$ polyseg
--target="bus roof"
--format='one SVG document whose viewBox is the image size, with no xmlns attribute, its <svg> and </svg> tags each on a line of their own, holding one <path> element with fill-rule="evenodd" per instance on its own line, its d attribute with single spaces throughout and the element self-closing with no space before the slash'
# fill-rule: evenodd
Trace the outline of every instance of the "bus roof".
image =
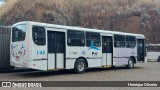
<svg viewBox="0 0 160 90">
<path fill-rule="evenodd" d="M 28 23 L 31 25 L 38 26 L 42 26 L 48 28 L 54 28 L 61 29 L 65 29 L 70 30 L 68 29 L 75 30 L 81 30 L 85 31 L 98 32 L 104 34 L 113 34 L 128 35 L 135 36 L 140 38 L 144 38 L 146 37 L 142 34 L 127 33 L 126 32 L 114 31 L 105 30 L 93 29 L 80 27 L 72 26 L 59 25 L 55 24 L 51 24 L 38 22 L 28 21 L 21 21 L 23 22 L 19 22 L 13 25 L 14 26 L 19 24 L 23 24 Z"/>
</svg>

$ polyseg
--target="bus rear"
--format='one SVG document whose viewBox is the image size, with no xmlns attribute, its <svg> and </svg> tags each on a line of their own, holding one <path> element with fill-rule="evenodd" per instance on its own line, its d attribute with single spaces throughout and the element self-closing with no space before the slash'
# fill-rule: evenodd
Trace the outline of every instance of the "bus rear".
<svg viewBox="0 0 160 90">
<path fill-rule="evenodd" d="M 21 22 L 16 24 L 15 23 L 12 27 L 11 34 L 10 51 L 10 63 L 12 66 L 19 67 L 30 67 L 30 61 L 31 63 L 29 55 L 30 48 L 29 50 L 30 45 L 29 38 L 28 40 L 27 33 L 29 33 L 28 29 L 27 31 L 28 27 L 27 28 L 28 24 L 27 22 Z"/>
</svg>

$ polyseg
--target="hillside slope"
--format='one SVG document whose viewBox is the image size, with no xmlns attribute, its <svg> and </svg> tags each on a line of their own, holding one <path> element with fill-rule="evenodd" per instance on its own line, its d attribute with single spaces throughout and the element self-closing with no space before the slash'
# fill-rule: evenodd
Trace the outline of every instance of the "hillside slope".
<svg viewBox="0 0 160 90">
<path fill-rule="evenodd" d="M 150 43 L 160 43 L 160 39 L 159 35 L 160 29 L 160 0 L 9 0 L 4 6 L 0 8 L 0 24 L 3 25 L 11 25 L 17 22 L 29 20 L 30 21 L 36 21 L 41 22 L 58 24 L 76 26 L 81 26 L 89 28 L 105 29 L 107 30 L 122 31 L 134 33 L 140 33 L 145 34 L 145 35 Z"/>
</svg>

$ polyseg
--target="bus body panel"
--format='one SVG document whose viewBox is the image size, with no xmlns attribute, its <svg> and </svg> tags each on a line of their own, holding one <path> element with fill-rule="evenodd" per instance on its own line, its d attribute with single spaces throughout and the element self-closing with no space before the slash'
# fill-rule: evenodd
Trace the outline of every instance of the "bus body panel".
<svg viewBox="0 0 160 90">
<path fill-rule="evenodd" d="M 147 59 L 150 61 L 157 61 L 160 56 L 160 52 L 149 51 L 148 53 L 147 51 Z"/>
<path fill-rule="evenodd" d="M 90 68 L 95 67 L 101 67 L 102 65 L 101 66 L 102 61 L 101 63 L 102 59 L 87 59 L 88 63 L 88 67 L 92 67 Z"/>
<path fill-rule="evenodd" d="M 47 55 L 48 51 L 47 53 L 47 44 L 43 45 L 36 45 L 33 40 L 33 35 L 32 31 L 33 33 L 32 27 L 33 29 L 34 24 L 30 23 L 30 35 L 31 49 L 32 50 L 31 55 L 31 59 L 32 63 L 31 64 L 31 68 L 41 70 L 47 70 L 47 57 L 48 59 Z"/>
<path fill-rule="evenodd" d="M 67 47 L 66 50 L 66 57 L 67 59 L 71 59 L 76 58 L 83 57 L 87 59 L 97 59 L 95 58 L 101 59 L 102 57 L 102 52 L 100 48 L 100 50 L 96 50 L 92 49 L 89 50 L 89 47 Z"/>
<path fill-rule="evenodd" d="M 47 71 L 48 70 L 47 65 L 47 60 L 40 60 L 36 59 L 38 60 L 34 60 L 32 61 L 32 65 L 33 66 L 29 67 L 34 69 Z"/>
<path fill-rule="evenodd" d="M 160 57 L 160 44 L 146 44 L 147 48 L 146 47 L 147 51 L 147 60 L 150 61 L 158 61 L 159 63 Z"/>
<path fill-rule="evenodd" d="M 137 49 L 135 48 L 114 48 L 114 49 L 113 53 L 114 51 L 113 56 L 114 60 L 112 61 L 114 61 L 114 65 L 127 65 L 128 63 L 128 61 L 131 56 L 135 57 L 136 60 L 137 55 L 137 51 L 136 53 Z"/>
<path fill-rule="evenodd" d="M 55 54 L 48 54 L 48 70 L 55 69 L 55 63 L 56 65 L 55 60 Z"/>
<path fill-rule="evenodd" d="M 19 67 L 25 67 L 30 68 L 31 66 L 31 61 L 32 63 L 30 56 L 31 49 L 30 46 L 31 46 L 30 43 L 31 45 L 30 38 L 30 31 L 28 30 L 27 29 L 29 29 L 29 25 L 28 22 L 20 22 L 22 23 L 18 23 L 12 26 L 12 28 L 16 27 L 14 26 L 22 25 L 26 25 L 26 31 L 26 35 L 24 39 L 25 39 L 24 41 L 14 42 L 12 42 L 13 38 L 12 39 L 13 29 L 11 30 L 11 37 L 10 50 L 11 54 L 10 52 L 11 58 L 10 56 L 11 60 L 10 58 L 11 65 Z M 15 34 L 19 34 L 19 33 L 18 31 L 14 31 Z"/>
<path fill-rule="evenodd" d="M 76 59 L 66 59 L 66 69 L 73 69 L 76 61 Z"/>
<path fill-rule="evenodd" d="M 112 65 L 113 60 L 112 62 L 113 59 L 112 58 L 113 54 L 112 56 L 113 53 L 107 53 L 107 63 L 106 61 L 107 65 L 113 66 Z"/>
<path fill-rule="evenodd" d="M 102 50 L 100 49 L 101 50 L 96 50 L 92 49 L 94 50 L 89 50 L 89 47 L 69 47 L 69 45 L 66 49 L 66 59 L 68 60 L 69 59 L 73 59 L 77 60 L 79 58 L 85 58 L 87 60 L 89 68 L 90 67 L 94 67 L 101 66 L 102 60 Z M 74 62 L 73 64 L 75 64 Z M 73 66 L 72 68 L 74 68 Z"/>
<path fill-rule="evenodd" d="M 33 43 L 32 52 L 32 60 L 46 60 L 47 58 L 47 46 L 46 45 L 44 46 L 34 46 L 34 45 Z"/>
</svg>

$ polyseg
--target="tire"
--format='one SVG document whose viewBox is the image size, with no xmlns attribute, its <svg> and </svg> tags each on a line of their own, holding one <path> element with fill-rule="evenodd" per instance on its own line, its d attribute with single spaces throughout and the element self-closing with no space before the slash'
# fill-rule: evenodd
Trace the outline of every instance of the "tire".
<svg viewBox="0 0 160 90">
<path fill-rule="evenodd" d="M 86 61 L 83 59 L 78 59 L 75 64 L 74 69 L 75 73 L 77 73 L 77 74 L 85 72 L 87 67 Z"/>
<path fill-rule="evenodd" d="M 128 69 L 132 69 L 134 66 L 134 62 L 132 58 L 129 58 L 128 63 L 128 65 L 126 66 Z"/>
<path fill-rule="evenodd" d="M 159 56 L 157 61 L 160 62 L 160 56 Z"/>
<path fill-rule="evenodd" d="M 114 69 L 117 67 L 113 66 L 110 68 Z"/>
</svg>

